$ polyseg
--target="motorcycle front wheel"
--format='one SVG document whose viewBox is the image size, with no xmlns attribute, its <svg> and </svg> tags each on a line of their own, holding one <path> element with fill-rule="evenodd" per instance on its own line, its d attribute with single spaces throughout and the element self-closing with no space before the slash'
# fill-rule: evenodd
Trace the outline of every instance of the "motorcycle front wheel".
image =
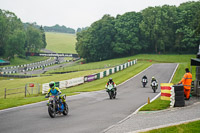
<svg viewBox="0 0 200 133">
<path fill-rule="evenodd" d="M 145 87 L 145 83 L 143 83 L 143 87 Z"/>
<path fill-rule="evenodd" d="M 68 107 L 67 103 L 65 101 L 64 106 L 63 116 L 64 115 L 68 115 L 69 110 Z"/>
<path fill-rule="evenodd" d="M 52 105 L 49 105 L 48 110 L 49 116 L 52 118 L 54 118 L 56 114 L 55 110 Z"/>
<path fill-rule="evenodd" d="M 107 93 L 109 94 L 109 98 L 112 99 L 112 92 L 110 91 Z"/>
<path fill-rule="evenodd" d="M 156 87 L 154 87 L 152 88 L 154 93 L 156 92 Z"/>
</svg>

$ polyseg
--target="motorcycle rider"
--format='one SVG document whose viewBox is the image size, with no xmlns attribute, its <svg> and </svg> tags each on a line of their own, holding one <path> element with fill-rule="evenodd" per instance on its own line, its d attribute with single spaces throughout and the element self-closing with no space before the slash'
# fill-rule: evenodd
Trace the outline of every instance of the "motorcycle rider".
<svg viewBox="0 0 200 133">
<path fill-rule="evenodd" d="M 147 76 L 145 74 L 142 78 L 142 83 L 144 78 L 145 80 L 146 78 L 147 83 L 148 81 Z"/>
<path fill-rule="evenodd" d="M 116 89 L 116 85 L 113 81 L 112 78 L 109 78 L 109 80 L 106 85 L 107 86 L 110 84 L 112 84 L 115 90 L 115 94 L 116 94 L 117 88 Z"/>
<path fill-rule="evenodd" d="M 158 87 L 158 83 L 156 79 L 154 78 L 156 77 L 152 77 L 151 83 L 155 81 L 157 84 Z M 151 85 L 152 87 L 152 84 Z"/>
<path fill-rule="evenodd" d="M 49 88 L 50 87 L 47 94 L 49 98 L 50 94 L 54 96 L 58 96 L 59 95 L 59 99 L 62 99 L 63 104 L 65 101 L 64 97 L 62 96 L 60 96 L 61 92 L 62 93 L 59 88 L 55 86 L 55 82 L 53 81 L 52 80 L 49 84 Z"/>
</svg>

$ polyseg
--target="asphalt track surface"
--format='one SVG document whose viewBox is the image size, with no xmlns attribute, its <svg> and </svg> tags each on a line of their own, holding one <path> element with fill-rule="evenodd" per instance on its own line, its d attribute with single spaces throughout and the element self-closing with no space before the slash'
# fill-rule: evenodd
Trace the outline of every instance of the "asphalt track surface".
<svg viewBox="0 0 200 133">
<path fill-rule="evenodd" d="M 67 102 L 70 110 L 68 116 L 58 116 L 55 118 L 50 118 L 47 112 L 46 102 L 43 102 L 17 108 L 0 111 L 0 132 L 3 133 L 53 133 L 57 132 L 62 133 L 96 133 L 103 132 L 107 128 L 115 124 L 125 118 L 139 108 L 139 107 L 147 102 L 148 97 L 151 99 L 157 95 L 160 91 L 159 88 L 155 94 L 148 84 L 144 89 L 141 83 L 141 79 L 143 75 L 147 75 L 149 80 L 153 75 L 157 79 L 159 83 L 168 83 L 177 65 L 178 64 L 166 63 L 161 64 L 154 64 L 150 67 L 141 73 L 132 78 L 126 82 L 118 86 L 118 91 L 117 98 L 113 100 L 110 100 L 105 90 L 87 93 L 83 93 L 79 95 L 67 97 Z"/>
</svg>

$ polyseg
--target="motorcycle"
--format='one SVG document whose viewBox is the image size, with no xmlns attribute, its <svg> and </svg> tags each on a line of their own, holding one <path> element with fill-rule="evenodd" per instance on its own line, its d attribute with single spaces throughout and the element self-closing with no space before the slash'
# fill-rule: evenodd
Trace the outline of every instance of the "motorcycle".
<svg viewBox="0 0 200 133">
<path fill-rule="evenodd" d="M 45 96 L 45 98 L 49 98 L 49 103 L 47 104 L 48 108 L 48 112 L 50 117 L 53 118 L 57 115 L 55 114 L 60 114 L 62 113 L 63 115 L 67 115 L 69 110 L 68 111 L 68 106 L 66 102 L 62 102 L 62 100 L 61 98 L 60 100 L 58 95 L 56 96 Z M 63 95 L 64 100 L 66 97 L 66 95 Z"/>
<path fill-rule="evenodd" d="M 143 87 L 145 87 L 147 83 L 147 79 L 142 79 L 142 83 Z"/>
<path fill-rule="evenodd" d="M 107 91 L 110 98 L 111 99 L 115 99 L 116 97 L 117 92 L 115 90 L 114 86 L 111 84 L 110 83 L 107 87 L 106 85 L 107 88 L 106 92 Z"/>
<path fill-rule="evenodd" d="M 154 94 L 155 93 L 157 89 L 158 85 L 159 84 L 155 81 L 154 80 L 151 84 Z"/>
</svg>

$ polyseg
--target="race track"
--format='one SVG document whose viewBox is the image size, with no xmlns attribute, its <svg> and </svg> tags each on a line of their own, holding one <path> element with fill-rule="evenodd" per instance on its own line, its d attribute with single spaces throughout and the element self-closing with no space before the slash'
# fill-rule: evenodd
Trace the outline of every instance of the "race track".
<svg viewBox="0 0 200 133">
<path fill-rule="evenodd" d="M 118 92 L 116 100 L 110 100 L 105 90 L 101 91 L 87 93 L 83 93 L 79 95 L 67 97 L 67 101 L 69 108 L 69 115 L 65 117 L 61 115 L 53 119 L 49 117 L 47 110 L 46 102 L 37 103 L 37 104 L 30 105 L 8 110 L 0 111 L 0 132 L 3 133 L 96 133 L 103 132 L 107 128 L 125 118 L 139 108 L 139 107 L 147 102 L 148 96 L 151 99 L 157 95 L 160 91 L 160 89 L 157 90 L 157 93 L 153 93 L 149 83 L 144 89 L 141 83 L 141 79 L 143 75 L 147 75 L 149 82 L 151 77 L 153 76 L 157 79 L 159 83 L 168 83 L 177 65 L 177 64 L 168 63 L 162 64 L 155 64 L 150 67 L 143 72 L 133 78 L 122 85 L 118 86 Z"/>
</svg>

